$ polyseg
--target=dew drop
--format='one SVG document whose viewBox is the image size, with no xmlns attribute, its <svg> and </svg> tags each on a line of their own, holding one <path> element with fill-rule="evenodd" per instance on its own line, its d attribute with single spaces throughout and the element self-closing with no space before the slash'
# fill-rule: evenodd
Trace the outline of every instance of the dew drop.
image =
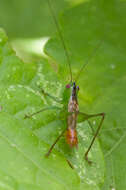
<svg viewBox="0 0 126 190">
<path fill-rule="evenodd" d="M 12 148 L 13 147 L 17 146 L 15 144 L 11 144 Z"/>
<path fill-rule="evenodd" d="M 111 64 L 110 67 L 111 69 L 115 69 L 116 65 L 115 67 L 115 64 Z"/>
<path fill-rule="evenodd" d="M 54 154 L 52 154 L 52 157 L 55 158 L 57 156 Z"/>
<path fill-rule="evenodd" d="M 97 124 L 96 123 L 95 119 L 93 122 L 93 125 Z"/>
</svg>

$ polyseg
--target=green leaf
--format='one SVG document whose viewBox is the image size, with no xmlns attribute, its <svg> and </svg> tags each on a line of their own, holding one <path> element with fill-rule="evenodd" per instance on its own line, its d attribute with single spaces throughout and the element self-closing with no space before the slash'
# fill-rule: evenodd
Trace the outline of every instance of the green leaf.
<svg viewBox="0 0 126 190">
<path fill-rule="evenodd" d="M 62 190 L 66 189 L 84 189 L 91 190 L 95 189 L 99 190 L 99 185 L 103 183 L 104 177 L 104 162 L 102 153 L 98 142 L 96 142 L 88 157 L 94 162 L 90 167 L 83 157 L 84 152 L 90 143 L 92 136 L 92 132 L 87 124 L 80 123 L 80 127 L 78 130 L 79 142 L 79 146 L 78 150 L 71 150 L 66 144 L 63 137 L 56 147 L 48 159 L 45 155 L 54 139 L 58 136 L 59 132 L 65 127 L 61 120 L 58 120 L 59 110 L 50 109 L 40 114 L 34 116 L 30 119 L 24 119 L 25 114 L 30 114 L 43 108 L 51 106 L 60 106 L 55 101 L 41 92 L 41 88 L 52 95 L 52 94 L 59 98 L 62 94 L 64 82 L 62 83 L 58 77 L 58 75 L 54 67 L 49 64 L 47 60 L 42 59 L 37 63 L 24 63 L 16 56 L 14 51 L 10 47 L 7 41 L 7 37 L 2 29 L 0 29 L 0 71 L 1 75 L 0 80 L 0 106 L 1 110 L 0 115 L 0 150 L 1 154 L 0 159 L 0 189 L 13 189 L 17 190 L 40 189 Z M 75 169 L 71 169 L 66 160 L 67 158 L 74 165 Z"/>
<path fill-rule="evenodd" d="M 97 1 L 89 1 L 77 6 L 74 6 L 64 12 L 64 13 L 60 18 L 60 24 L 64 39 L 66 43 L 71 63 L 73 74 L 73 78 L 76 79 L 77 74 L 83 64 L 87 62 L 88 58 L 90 59 L 93 51 L 98 45 L 100 41 L 102 42 L 101 46 L 96 51 L 96 53 L 84 70 L 80 75 L 78 82 L 80 89 L 79 96 L 80 110 L 89 113 L 96 113 L 105 112 L 106 115 L 102 130 L 100 134 L 100 140 L 105 157 L 106 165 L 107 166 L 105 183 L 103 187 L 104 190 L 115 189 L 126 189 L 126 175 L 125 170 L 126 170 L 125 133 L 126 126 L 125 123 L 125 113 L 126 103 L 125 99 L 126 87 L 126 58 L 125 54 L 126 50 L 126 43 L 125 39 L 126 27 L 125 19 L 126 15 L 125 9 L 126 5 L 125 1 Z M 46 50 L 53 59 L 63 67 L 66 65 L 66 60 L 63 48 L 58 39 L 51 39 L 49 43 L 46 47 Z M 92 124 L 95 128 L 99 121 L 92 119 Z M 66 77 L 64 71 L 64 78 Z"/>
</svg>

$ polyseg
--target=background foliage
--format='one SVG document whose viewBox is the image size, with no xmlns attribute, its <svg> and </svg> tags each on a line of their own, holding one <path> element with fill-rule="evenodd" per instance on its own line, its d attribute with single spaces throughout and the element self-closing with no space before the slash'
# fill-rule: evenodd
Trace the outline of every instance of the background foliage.
<svg viewBox="0 0 126 190">
<path fill-rule="evenodd" d="M 90 56 L 93 50 L 99 42 L 103 40 L 102 44 L 86 69 L 81 75 L 78 82 L 80 87 L 79 100 L 81 110 L 88 113 L 106 112 L 106 118 L 99 139 L 104 156 L 106 169 L 105 176 L 105 181 L 103 186 L 99 186 L 103 181 L 104 171 L 103 160 L 101 157 L 100 170 L 95 171 L 96 167 L 92 168 L 89 172 L 90 179 L 94 184 L 80 182 L 80 178 L 75 171 L 73 171 L 68 167 L 63 155 L 67 154 L 69 151 L 63 146 L 63 142 L 57 146 L 57 150 L 60 146 L 66 152 L 56 153 L 49 160 L 42 157 L 49 146 L 48 138 L 46 138 L 47 132 L 47 128 L 51 130 L 50 125 L 55 127 L 56 133 L 53 133 L 52 142 L 59 130 L 58 126 L 62 126 L 59 122 L 54 120 L 55 116 L 51 111 L 52 117 L 50 118 L 47 113 L 41 114 L 31 120 L 23 120 L 24 113 L 36 111 L 47 104 L 51 105 L 52 103 L 49 99 L 45 99 L 41 94 L 38 86 L 42 86 L 51 93 L 57 92 L 58 97 L 62 91 L 61 79 L 69 79 L 68 75 L 69 71 L 66 62 L 63 49 L 57 35 L 55 26 L 49 12 L 46 1 L 40 2 L 23 1 L 19 2 L 15 1 L 12 2 L 0 0 L 0 26 L 4 28 L 7 32 L 10 40 L 17 38 L 36 38 L 46 36 L 55 36 L 47 43 L 45 51 L 51 58 L 49 61 L 51 68 L 45 59 L 39 58 L 32 55 L 33 61 L 29 58 L 29 63 L 24 63 L 19 59 L 15 55 L 7 43 L 7 38 L 2 30 L 0 33 L 0 60 L 1 64 L 0 71 L 1 104 L 0 127 L 0 131 L 1 141 L 0 145 L 2 154 L 0 159 L 1 181 L 1 189 L 40 189 L 48 186 L 48 189 L 63 189 L 68 187 L 72 189 L 84 188 L 89 189 L 101 189 L 106 190 L 113 189 L 118 189 L 125 190 L 126 184 L 126 176 L 125 172 L 126 168 L 125 153 L 125 114 L 125 93 L 126 89 L 125 84 L 126 77 L 125 76 L 126 62 L 125 53 L 126 46 L 125 33 L 126 28 L 125 13 L 126 5 L 125 1 L 114 0 L 106 2 L 97 0 L 93 1 L 54 1 L 54 8 L 58 17 L 63 35 L 69 52 L 72 65 L 72 70 L 75 76 L 80 67 Z M 93 158 L 97 161 L 97 156 L 102 155 L 100 148 L 96 144 L 96 149 L 99 153 L 94 152 Z M 96 174 L 97 180 L 94 177 L 94 172 L 100 172 L 100 178 Z M 92 122 L 94 126 L 99 122 L 94 120 Z M 60 68 L 57 73 L 53 72 L 58 68 L 60 63 Z M 85 134 L 85 128 L 80 130 Z M 86 171 L 87 166 L 81 167 Z M 65 172 L 69 175 L 65 178 Z M 81 143 L 80 147 L 85 146 Z M 81 147 L 79 153 L 81 156 Z M 52 159 L 56 159 L 55 163 Z M 51 83 L 47 82 L 53 80 Z"/>
</svg>

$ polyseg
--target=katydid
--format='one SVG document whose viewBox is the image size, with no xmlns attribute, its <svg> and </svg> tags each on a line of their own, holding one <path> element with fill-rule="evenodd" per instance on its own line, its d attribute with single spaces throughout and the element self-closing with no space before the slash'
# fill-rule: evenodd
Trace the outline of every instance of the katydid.
<svg viewBox="0 0 126 190">
<path fill-rule="evenodd" d="M 101 119 L 97 129 L 89 146 L 85 154 L 84 153 L 84 157 L 88 163 L 92 163 L 91 162 L 88 158 L 88 153 L 89 153 L 94 142 L 98 134 L 104 120 L 105 114 L 106 113 L 88 114 L 84 113 L 79 111 L 78 98 L 79 86 L 76 84 L 82 71 L 83 71 L 85 67 L 89 62 L 89 59 L 86 64 L 82 65 L 82 67 L 78 73 L 78 74 L 75 80 L 73 80 L 72 71 L 69 56 L 63 37 L 58 23 L 54 13 L 52 5 L 50 0 L 47 0 L 50 11 L 53 18 L 59 34 L 65 53 L 67 59 L 67 63 L 69 67 L 70 75 L 70 80 L 69 84 L 67 84 L 64 90 L 62 99 L 61 101 L 49 94 L 43 90 L 42 91 L 43 95 L 49 97 L 55 101 L 62 104 L 63 105 L 63 109 L 62 107 L 61 111 L 67 109 L 66 119 L 67 121 L 67 129 L 62 131 L 50 148 L 46 155 L 48 157 L 56 144 L 64 134 L 66 131 L 66 142 L 72 149 L 72 147 L 76 147 L 78 146 L 77 129 L 76 131 L 77 125 L 77 121 L 79 116 L 81 116 L 81 121 L 88 121 L 89 123 L 89 119 L 95 117 L 101 117 Z M 57 109 L 57 107 L 53 106 L 52 107 L 48 107 L 40 110 L 30 115 L 25 115 L 25 118 L 29 118 L 33 116 L 34 115 L 47 110 L 50 109 Z M 93 51 L 93 52 L 90 58 L 91 59 L 95 53 L 97 48 L 98 48 L 101 43 L 97 45 L 99 46 Z M 69 165 L 71 165 L 69 162 L 68 160 Z"/>
</svg>

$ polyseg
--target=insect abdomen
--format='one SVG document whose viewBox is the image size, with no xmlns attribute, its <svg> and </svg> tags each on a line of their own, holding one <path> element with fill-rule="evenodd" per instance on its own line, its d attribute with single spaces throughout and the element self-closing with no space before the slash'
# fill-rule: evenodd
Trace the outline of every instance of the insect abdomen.
<svg viewBox="0 0 126 190">
<path fill-rule="evenodd" d="M 76 146 L 77 147 L 78 142 L 77 135 L 77 131 L 74 129 L 67 128 L 69 129 L 67 129 L 66 138 L 67 144 L 71 145 L 69 146 L 71 147 Z"/>
</svg>

